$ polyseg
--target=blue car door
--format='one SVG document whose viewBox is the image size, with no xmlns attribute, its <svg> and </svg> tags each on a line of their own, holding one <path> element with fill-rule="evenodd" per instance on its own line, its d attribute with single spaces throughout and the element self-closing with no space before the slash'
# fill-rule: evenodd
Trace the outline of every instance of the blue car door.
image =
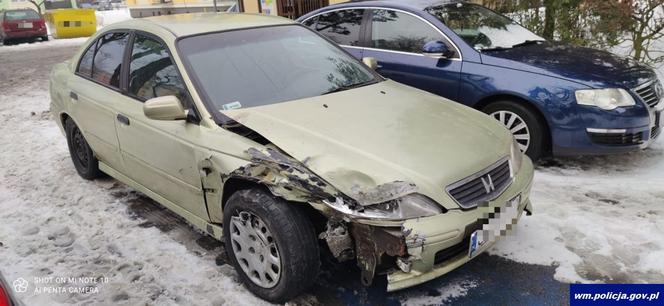
<svg viewBox="0 0 664 306">
<path fill-rule="evenodd" d="M 363 55 L 363 49 L 361 46 L 361 36 L 363 24 L 362 25 L 365 9 L 344 9 L 336 10 L 317 15 L 307 19 L 301 23 L 331 40 L 343 48 L 357 58 L 361 59 Z"/>
<path fill-rule="evenodd" d="M 367 13 L 371 22 L 366 25 L 364 44 L 363 57 L 374 57 L 378 63 L 377 71 L 385 77 L 456 101 L 459 93 L 459 82 L 462 65 L 461 56 L 457 48 L 436 28 L 424 19 L 414 14 L 401 11 L 386 9 L 373 9 Z M 450 50 L 454 50 L 454 55 L 446 57 L 434 57 L 422 54 L 423 45 L 431 41 L 440 41 L 446 44 Z"/>
</svg>

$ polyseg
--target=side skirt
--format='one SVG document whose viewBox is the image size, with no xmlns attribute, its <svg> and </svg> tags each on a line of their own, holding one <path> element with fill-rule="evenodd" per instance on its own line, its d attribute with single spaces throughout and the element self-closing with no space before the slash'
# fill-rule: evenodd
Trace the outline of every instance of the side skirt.
<svg viewBox="0 0 664 306">
<path fill-rule="evenodd" d="M 223 236 L 222 227 L 218 225 L 209 223 L 205 220 L 198 217 L 174 203 L 161 196 L 138 183 L 117 171 L 104 163 L 100 161 L 99 164 L 99 169 L 117 180 L 146 195 L 180 216 L 186 219 L 192 225 L 221 241 Z"/>
</svg>

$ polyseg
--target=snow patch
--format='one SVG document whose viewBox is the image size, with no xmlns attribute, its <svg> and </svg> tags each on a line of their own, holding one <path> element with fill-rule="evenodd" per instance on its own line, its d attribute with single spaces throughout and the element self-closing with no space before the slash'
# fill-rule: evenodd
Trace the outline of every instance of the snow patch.
<svg viewBox="0 0 664 306">
<path fill-rule="evenodd" d="M 30 50 L 45 49 L 51 47 L 57 47 L 76 46 L 81 45 L 87 41 L 89 37 L 80 37 L 82 38 L 62 39 L 54 39 L 52 38 L 48 41 L 39 41 L 31 43 L 27 42 L 7 46 L 3 44 L 0 48 L 0 54 L 7 52 L 16 51 L 25 51 Z"/>
<path fill-rule="evenodd" d="M 466 280 L 456 283 L 448 284 L 445 286 L 437 289 L 438 293 L 433 295 L 417 290 L 413 290 L 401 299 L 401 303 L 406 306 L 429 305 L 435 305 L 448 304 L 453 299 L 467 295 L 469 290 L 478 287 L 478 282 L 471 280 Z"/>
<path fill-rule="evenodd" d="M 664 279 L 664 263 L 661 259 L 664 252 L 664 205 L 664 141 L 662 137 L 648 149 L 630 154 L 613 156 L 558 159 L 551 165 L 538 167 L 531 195 L 534 211 L 533 216 L 523 216 L 519 224 L 511 235 L 498 242 L 489 252 L 518 262 L 557 266 L 555 279 L 565 282 L 600 282 L 661 283 Z"/>
<path fill-rule="evenodd" d="M 234 271 L 229 265 L 219 266 L 214 263 L 219 250 L 210 251 L 189 241 L 197 239 L 196 231 L 163 232 L 154 227 L 142 227 L 143 220 L 130 211 L 128 205 L 138 196 L 128 188 L 110 178 L 88 181 L 81 179 L 75 171 L 69 156 L 65 138 L 49 114 L 48 75 L 54 60 L 61 61 L 71 56 L 72 48 L 51 48 L 55 42 L 15 47 L 31 49 L 32 55 L 15 52 L 11 60 L 3 63 L 1 74 L 14 70 L 12 76 L 21 80 L 29 77 L 29 81 L 14 82 L 12 78 L 0 78 L 0 146 L 3 156 L 0 160 L 0 268 L 10 283 L 19 278 L 25 278 L 29 283 L 28 291 L 17 295 L 26 305 L 110 305 L 120 303 L 131 305 L 267 305 L 263 301 L 255 297 L 240 284 Z M 98 293 L 65 292 L 61 293 L 35 293 L 35 288 L 47 286 L 65 287 L 72 284 L 36 284 L 35 277 L 91 277 L 96 279 L 107 278 L 109 282 L 97 283 Z M 43 48 L 48 54 L 47 60 L 33 60 L 29 66 L 26 59 L 39 54 L 34 48 Z"/>
</svg>

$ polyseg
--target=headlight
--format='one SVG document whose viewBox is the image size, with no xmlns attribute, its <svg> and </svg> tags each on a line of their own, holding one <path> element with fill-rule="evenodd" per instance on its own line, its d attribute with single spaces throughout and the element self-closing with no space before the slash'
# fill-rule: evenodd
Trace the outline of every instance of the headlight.
<svg viewBox="0 0 664 306">
<path fill-rule="evenodd" d="M 514 137 L 513 136 L 513 140 L 511 148 L 510 157 L 510 162 L 513 176 L 514 175 L 516 175 L 520 169 L 522 162 L 524 153 L 522 153 L 518 143 Z"/>
<path fill-rule="evenodd" d="M 600 89 L 578 90 L 575 93 L 577 104 L 595 106 L 605 110 L 612 110 L 618 107 L 629 106 L 635 105 L 635 102 L 631 95 L 624 89 L 619 89 L 613 88 L 611 89 Z"/>
<path fill-rule="evenodd" d="M 443 212 L 441 206 L 424 195 L 413 193 L 394 200 L 379 204 L 364 206 L 357 209 L 352 209 L 339 198 L 334 202 L 323 201 L 324 203 L 338 211 L 349 215 L 353 217 L 371 219 L 394 220 L 402 220 L 420 217 L 432 216 Z"/>
</svg>

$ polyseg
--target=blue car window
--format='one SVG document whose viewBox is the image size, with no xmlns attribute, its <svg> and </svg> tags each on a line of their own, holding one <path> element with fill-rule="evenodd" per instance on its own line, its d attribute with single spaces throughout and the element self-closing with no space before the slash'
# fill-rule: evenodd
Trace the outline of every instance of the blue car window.
<svg viewBox="0 0 664 306">
<path fill-rule="evenodd" d="M 360 31 L 364 10 L 362 9 L 351 9 L 349 10 L 343 10 L 335 11 L 319 15 L 309 19 L 302 23 L 306 26 L 330 39 L 336 43 L 341 45 L 356 46 L 360 45 Z"/>
<path fill-rule="evenodd" d="M 508 48 L 530 41 L 543 41 L 544 39 L 524 28 L 510 19 L 481 6 L 467 3 L 452 3 L 427 8 L 426 11 L 437 18 L 444 23 L 466 42 L 474 48 L 481 51 L 489 49 Z"/>
<path fill-rule="evenodd" d="M 373 48 L 415 53 L 422 53 L 422 48 L 428 41 L 445 41 L 442 35 L 430 25 L 416 17 L 405 13 L 387 10 L 373 10 L 371 33 L 372 35 L 371 42 Z"/>
</svg>

